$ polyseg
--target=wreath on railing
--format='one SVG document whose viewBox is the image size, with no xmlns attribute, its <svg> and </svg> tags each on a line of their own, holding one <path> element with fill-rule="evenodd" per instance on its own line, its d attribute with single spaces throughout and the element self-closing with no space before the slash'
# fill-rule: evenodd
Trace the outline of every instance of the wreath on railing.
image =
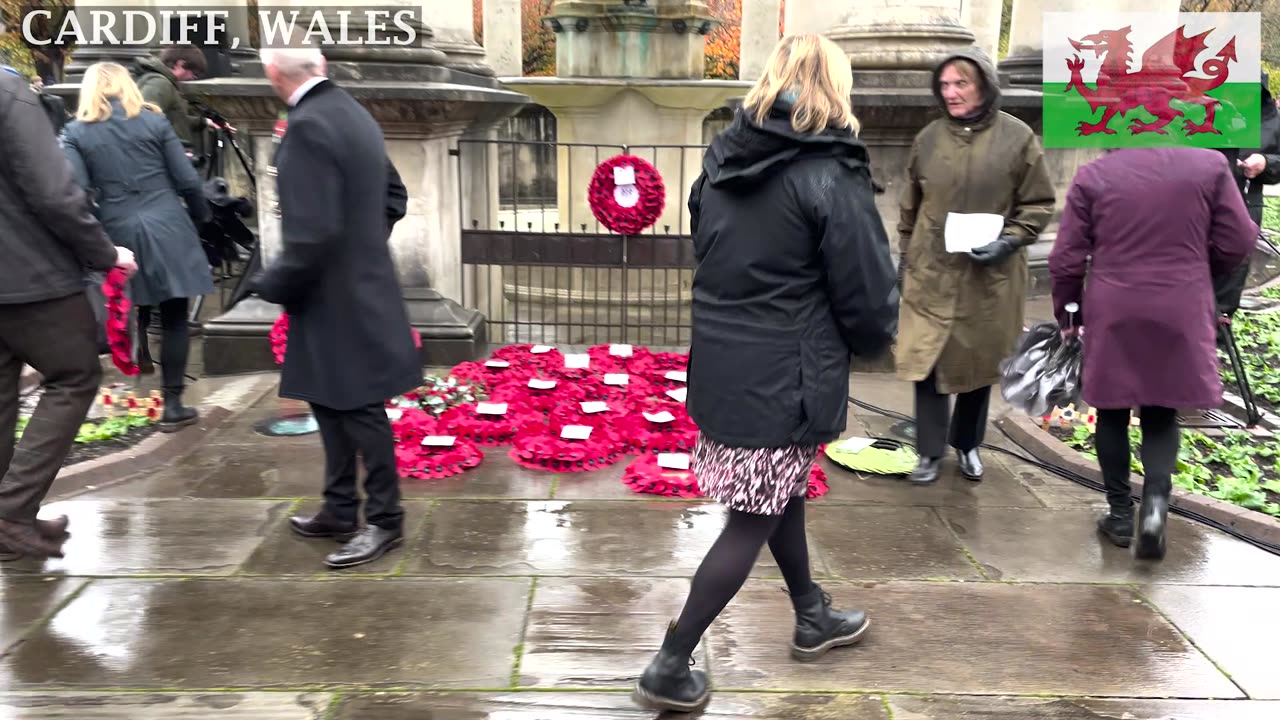
<svg viewBox="0 0 1280 720">
<path fill-rule="evenodd" d="M 665 208 L 665 185 L 658 171 L 644 159 L 631 155 L 619 155 L 602 162 L 594 173 L 588 189 L 588 201 L 594 215 L 600 223 L 613 232 L 625 235 L 635 235 L 654 224 Z"/>
<path fill-rule="evenodd" d="M 128 273 L 121 268 L 113 268 L 106 275 L 102 290 L 106 300 L 106 311 L 105 332 L 113 363 L 125 376 L 133 376 L 140 373 L 134 355 L 134 334 L 132 326 L 131 303 L 127 293 Z"/>
</svg>

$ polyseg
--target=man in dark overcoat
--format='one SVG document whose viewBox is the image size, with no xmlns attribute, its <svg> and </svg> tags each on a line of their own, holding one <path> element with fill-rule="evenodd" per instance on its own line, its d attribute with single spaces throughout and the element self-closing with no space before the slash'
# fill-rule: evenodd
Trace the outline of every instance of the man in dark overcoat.
<svg viewBox="0 0 1280 720">
<path fill-rule="evenodd" d="M 388 243 L 391 226 L 405 214 L 404 188 L 388 161 L 382 132 L 370 114 L 350 95 L 325 77 L 326 63 L 318 49 L 264 49 L 261 62 L 276 93 L 290 105 L 287 128 L 276 155 L 279 210 L 282 224 L 283 252 L 253 283 L 252 290 L 265 300 L 282 305 L 291 319 L 279 395 L 311 403 L 326 452 L 325 507 L 315 516 L 291 518 L 292 529 L 305 537 L 330 537 L 349 542 L 326 558 L 328 567 L 341 568 L 371 562 L 401 543 L 403 518 L 393 436 L 384 401 L 422 385 L 422 369 Z M 363 458 L 367 475 L 365 483 L 367 527 L 359 526 L 356 487 L 356 453 Z"/>
</svg>

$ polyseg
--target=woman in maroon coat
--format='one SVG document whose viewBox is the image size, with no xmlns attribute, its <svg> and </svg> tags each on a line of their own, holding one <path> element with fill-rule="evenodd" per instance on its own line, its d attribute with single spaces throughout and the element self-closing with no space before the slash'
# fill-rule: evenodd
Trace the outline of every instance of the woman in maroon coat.
<svg viewBox="0 0 1280 720">
<path fill-rule="evenodd" d="M 1068 334 L 1079 327 L 1084 348 L 1082 398 L 1097 411 L 1096 447 L 1111 512 L 1097 522 L 1099 530 L 1117 545 L 1128 548 L 1135 530 L 1129 480 L 1129 410 L 1140 407 L 1145 481 L 1135 552 L 1138 558 L 1159 559 L 1165 554 L 1164 529 L 1180 437 L 1175 411 L 1218 407 L 1223 402 L 1216 347 L 1213 281 L 1240 265 L 1253 249 L 1259 230 L 1249 215 L 1223 154 L 1203 148 L 1119 148 L 1080 168 L 1068 192 L 1056 242 L 1049 257 L 1053 300 L 1058 321 Z M 1075 317 L 1065 309 L 1070 302 L 1081 305 Z"/>
</svg>

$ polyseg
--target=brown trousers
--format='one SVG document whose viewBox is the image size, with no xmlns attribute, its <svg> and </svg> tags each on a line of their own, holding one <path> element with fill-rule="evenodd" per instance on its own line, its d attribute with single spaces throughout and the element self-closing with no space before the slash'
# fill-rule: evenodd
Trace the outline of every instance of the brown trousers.
<svg viewBox="0 0 1280 720">
<path fill-rule="evenodd" d="M 0 305 L 0 518 L 23 523 L 33 522 L 75 439 L 100 386 L 102 372 L 96 348 L 96 321 L 86 296 L 82 293 L 60 299 L 26 304 Z M 20 441 L 15 443 L 21 369 L 25 363 L 41 373 L 44 391 Z"/>
</svg>

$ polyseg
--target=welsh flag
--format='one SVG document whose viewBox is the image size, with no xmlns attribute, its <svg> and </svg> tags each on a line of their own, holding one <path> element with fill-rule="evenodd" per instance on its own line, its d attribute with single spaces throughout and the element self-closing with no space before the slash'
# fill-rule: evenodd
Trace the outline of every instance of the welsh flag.
<svg viewBox="0 0 1280 720">
<path fill-rule="evenodd" d="M 1260 144 L 1261 82 L 1261 13 L 1122 13 L 1101 9 L 1084 12 L 1046 12 L 1043 16 L 1043 146 L 1096 148 L 1186 146 L 1209 148 L 1255 148 Z"/>
</svg>

